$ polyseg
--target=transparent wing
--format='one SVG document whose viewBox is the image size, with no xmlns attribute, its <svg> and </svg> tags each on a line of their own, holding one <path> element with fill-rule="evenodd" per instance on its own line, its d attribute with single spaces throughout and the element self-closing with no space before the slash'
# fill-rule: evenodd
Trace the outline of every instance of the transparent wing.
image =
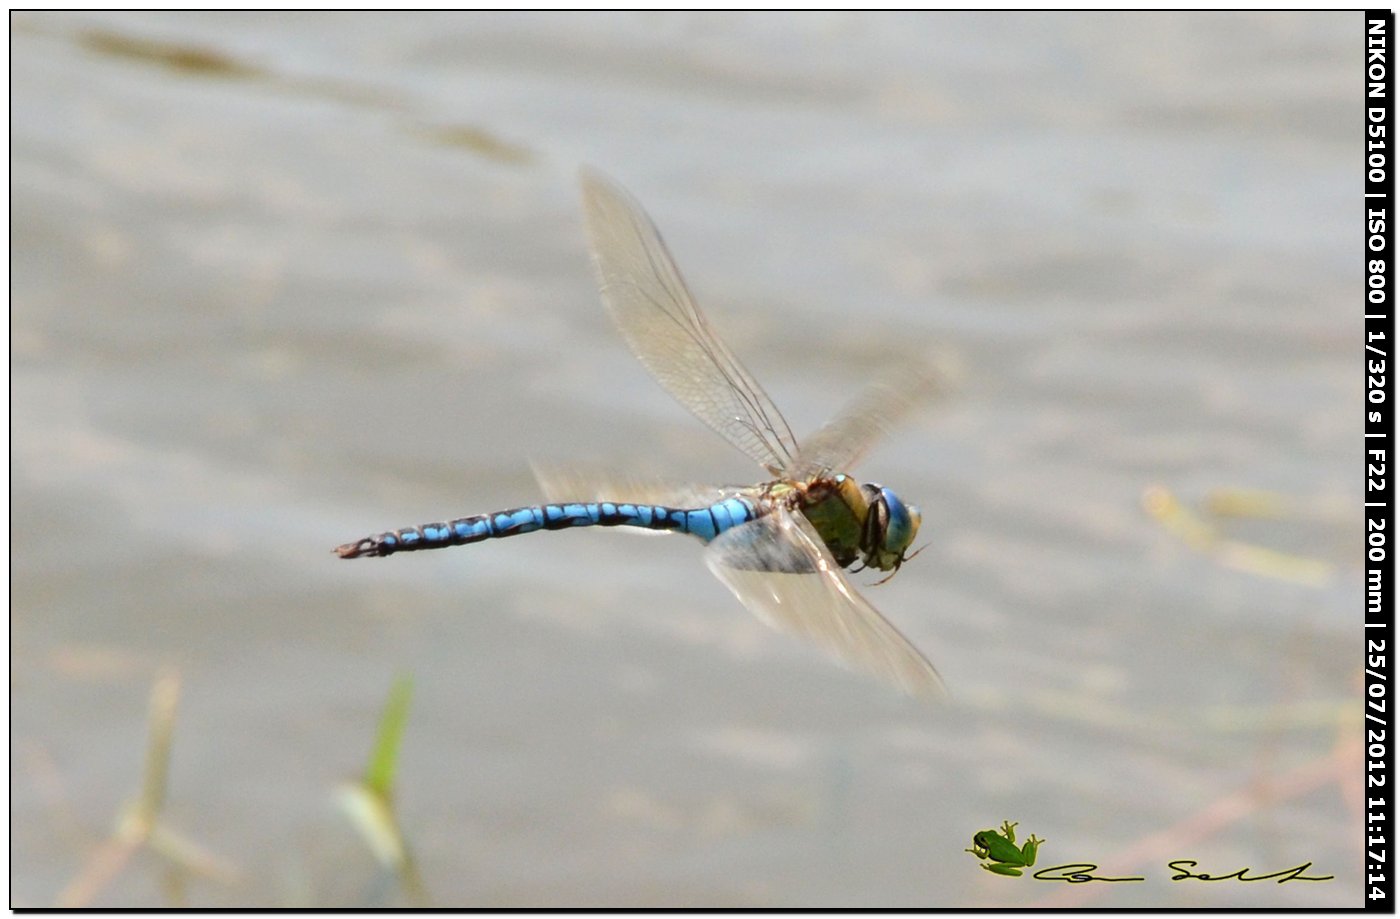
<svg viewBox="0 0 1400 919">
<path fill-rule="evenodd" d="M 789 465 L 798 448 L 790 428 L 765 392 L 717 337 L 695 303 L 656 228 L 640 206 L 627 193 L 597 173 L 586 170 L 581 173 L 586 226 L 602 296 L 614 320 L 637 358 L 675 399 L 740 450 L 776 474 Z"/>
<path fill-rule="evenodd" d="M 555 502 L 584 501 L 605 501 L 685 508 L 704 507 L 748 490 L 748 486 L 709 486 L 677 483 L 654 477 L 617 472 L 611 469 L 593 468 L 572 464 L 561 466 L 535 461 L 530 465 L 547 500 Z"/>
<path fill-rule="evenodd" d="M 805 440 L 794 462 L 786 471 L 789 477 L 799 481 L 806 481 L 832 471 L 848 471 L 855 467 L 884 434 L 891 430 L 915 407 L 928 402 L 948 388 L 954 373 L 952 357 L 943 356 L 939 361 L 907 362 L 865 388 L 820 429 Z"/>
<path fill-rule="evenodd" d="M 808 521 L 799 514 L 781 509 L 719 535 L 707 548 L 706 561 L 713 573 L 733 591 L 744 605 L 769 625 L 810 642 L 850 669 L 866 672 L 895 684 L 911 695 L 942 696 L 946 692 L 937 671 L 917 649 L 855 591 Z"/>
</svg>

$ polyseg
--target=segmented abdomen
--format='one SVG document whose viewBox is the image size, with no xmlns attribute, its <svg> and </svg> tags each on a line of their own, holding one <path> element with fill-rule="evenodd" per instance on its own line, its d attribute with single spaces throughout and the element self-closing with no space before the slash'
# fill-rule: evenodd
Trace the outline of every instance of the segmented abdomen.
<svg viewBox="0 0 1400 919">
<path fill-rule="evenodd" d="M 726 530 L 757 517 L 755 504 L 749 498 L 732 497 L 706 507 L 690 509 L 608 502 L 549 504 L 521 508 L 404 528 L 371 536 L 338 547 L 335 552 L 343 558 L 380 557 L 399 552 L 461 545 L 493 538 L 502 538 L 538 530 L 552 530 L 590 526 L 633 526 L 657 530 L 671 530 L 694 535 L 707 542 Z"/>
</svg>

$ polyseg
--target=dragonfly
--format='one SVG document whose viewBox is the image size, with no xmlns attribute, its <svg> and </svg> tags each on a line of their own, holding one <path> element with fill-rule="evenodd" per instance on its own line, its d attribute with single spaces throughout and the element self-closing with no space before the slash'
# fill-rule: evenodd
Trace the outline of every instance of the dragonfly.
<svg viewBox="0 0 1400 919">
<path fill-rule="evenodd" d="M 594 493 L 546 503 L 387 531 L 339 546 L 335 551 L 341 558 L 384 557 L 403 552 L 462 545 L 542 530 L 621 526 L 687 534 L 704 541 L 707 567 L 762 621 L 808 642 L 850 669 L 868 673 L 914 695 L 938 697 L 946 691 L 930 661 L 857 591 L 844 572 L 871 569 L 893 575 L 908 558 L 922 520 L 920 510 L 880 484 L 857 482 L 847 471 L 922 397 L 934 377 L 918 369 L 870 386 L 801 444 L 769 396 L 716 333 L 688 289 L 654 222 L 626 191 L 599 173 L 587 168 L 580 175 L 586 231 L 602 299 L 633 353 L 672 397 L 741 452 L 758 462 L 771 478 L 762 484 L 607 495 L 605 486 L 574 486 Z"/>
</svg>

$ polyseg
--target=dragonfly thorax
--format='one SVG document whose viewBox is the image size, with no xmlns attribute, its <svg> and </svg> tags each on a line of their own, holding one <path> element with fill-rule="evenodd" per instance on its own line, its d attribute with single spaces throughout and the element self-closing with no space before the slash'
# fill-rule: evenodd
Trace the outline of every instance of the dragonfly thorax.
<svg viewBox="0 0 1400 919">
<path fill-rule="evenodd" d="M 838 564 L 845 569 L 856 564 L 884 571 L 895 571 L 908 556 L 907 551 L 918 531 L 921 519 L 919 509 L 902 501 L 889 489 L 874 483 L 859 484 L 844 473 L 808 482 L 793 492 L 797 504 L 821 537 Z"/>
</svg>

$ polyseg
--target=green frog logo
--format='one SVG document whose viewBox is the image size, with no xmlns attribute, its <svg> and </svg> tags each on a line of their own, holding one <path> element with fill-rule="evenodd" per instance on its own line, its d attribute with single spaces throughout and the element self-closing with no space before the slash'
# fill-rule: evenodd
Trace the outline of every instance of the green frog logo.
<svg viewBox="0 0 1400 919">
<path fill-rule="evenodd" d="M 971 848 L 965 850 L 986 861 L 980 866 L 993 873 L 1008 876 L 1022 876 L 1022 869 L 1035 865 L 1038 847 L 1045 841 L 1031 834 L 1022 847 L 1016 848 L 1015 823 L 1004 821 L 1000 832 L 990 829 L 977 832 L 973 836 Z"/>
</svg>

